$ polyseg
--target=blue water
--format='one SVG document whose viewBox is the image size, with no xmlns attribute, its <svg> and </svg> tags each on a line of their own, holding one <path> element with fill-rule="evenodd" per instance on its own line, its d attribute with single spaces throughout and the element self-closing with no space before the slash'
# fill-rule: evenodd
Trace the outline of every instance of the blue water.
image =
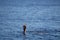
<svg viewBox="0 0 60 40">
<path fill-rule="evenodd" d="M 0 40 L 60 40 L 60 0 L 0 0 Z M 26 35 L 23 34 L 23 27 L 22 27 L 25 23 L 27 27 L 26 31 Z"/>
</svg>

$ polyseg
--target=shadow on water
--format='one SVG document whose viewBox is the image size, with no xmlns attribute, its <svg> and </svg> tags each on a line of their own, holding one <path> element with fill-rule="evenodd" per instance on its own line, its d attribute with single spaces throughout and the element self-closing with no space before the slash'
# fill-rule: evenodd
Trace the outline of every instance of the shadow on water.
<svg viewBox="0 0 60 40">
<path fill-rule="evenodd" d="M 26 40 L 26 35 L 23 35 L 23 40 Z"/>
<path fill-rule="evenodd" d="M 23 35 L 26 35 L 24 31 L 23 30 Z"/>
<path fill-rule="evenodd" d="M 15 33 L 15 37 L 16 39 L 14 40 L 18 39 L 19 40 L 26 40 L 26 35 L 27 34 L 23 33 L 23 31 L 17 31 L 16 35 Z"/>
</svg>

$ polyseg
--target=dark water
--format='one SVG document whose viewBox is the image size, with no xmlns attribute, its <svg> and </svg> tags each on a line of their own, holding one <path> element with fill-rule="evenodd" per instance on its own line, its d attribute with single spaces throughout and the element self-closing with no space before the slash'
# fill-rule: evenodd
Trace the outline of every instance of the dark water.
<svg viewBox="0 0 60 40">
<path fill-rule="evenodd" d="M 27 31 L 25 36 L 24 34 L 23 36 L 23 33 L 18 31 L 11 31 L 7 32 L 1 32 L 0 35 L 0 40 L 60 40 L 60 32 L 47 32 L 43 31 L 45 32 L 37 31 Z"/>
<path fill-rule="evenodd" d="M 55 28 L 51 27 L 50 28 L 48 27 L 49 28 L 45 27 L 38 27 L 32 26 L 34 27 L 30 26 L 27 26 L 27 30 L 25 36 L 23 33 L 22 29 L 23 29 L 21 25 L 21 27 L 19 26 L 14 25 L 14 23 L 12 24 L 11 22 L 10 26 L 8 22 L 7 24 L 1 23 L 0 26 L 0 40 L 60 40 L 60 28 L 57 28 L 53 27 Z M 5 23 L 6 23 L 6 22 L 5 21 Z M 19 22 L 18 21 L 18 23 L 19 23 Z M 37 26 L 37 25 L 36 24 L 36 26 Z M 16 26 L 16 27 L 15 28 L 15 26 Z"/>
<path fill-rule="evenodd" d="M 0 0 L 0 40 L 60 40 L 60 0 Z M 25 36 L 23 33 L 23 29 L 22 31 L 23 27 L 22 26 L 24 25 L 25 23 L 27 27 L 26 31 L 27 29 L 26 34 Z"/>
</svg>

